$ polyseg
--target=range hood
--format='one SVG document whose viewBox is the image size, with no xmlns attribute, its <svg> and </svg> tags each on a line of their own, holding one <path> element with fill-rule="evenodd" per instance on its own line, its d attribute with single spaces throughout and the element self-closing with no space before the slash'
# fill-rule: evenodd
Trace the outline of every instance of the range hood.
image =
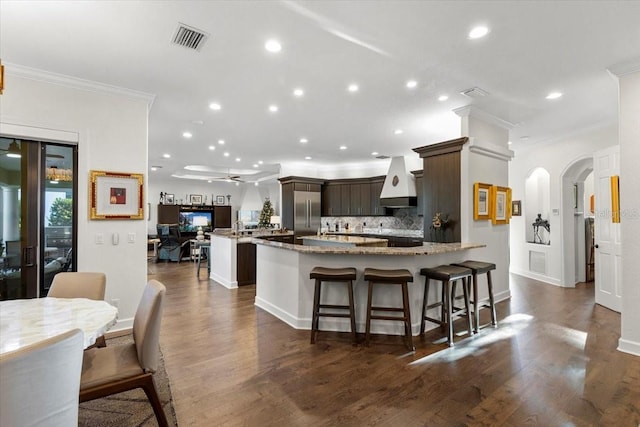
<svg viewBox="0 0 640 427">
<path fill-rule="evenodd" d="M 392 157 L 387 175 L 384 182 L 380 197 L 381 206 L 392 208 L 399 208 L 417 206 L 417 202 L 415 181 L 415 177 L 406 169 L 404 156 Z"/>
</svg>

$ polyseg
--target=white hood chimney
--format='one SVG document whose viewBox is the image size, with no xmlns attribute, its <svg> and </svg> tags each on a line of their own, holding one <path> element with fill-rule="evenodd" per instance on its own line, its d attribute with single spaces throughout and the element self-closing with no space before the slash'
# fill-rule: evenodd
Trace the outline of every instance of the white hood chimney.
<svg viewBox="0 0 640 427">
<path fill-rule="evenodd" d="M 382 206 L 387 207 L 402 207 L 417 206 L 415 178 L 406 168 L 404 156 L 392 157 L 387 175 L 384 182 L 380 197 Z"/>
</svg>

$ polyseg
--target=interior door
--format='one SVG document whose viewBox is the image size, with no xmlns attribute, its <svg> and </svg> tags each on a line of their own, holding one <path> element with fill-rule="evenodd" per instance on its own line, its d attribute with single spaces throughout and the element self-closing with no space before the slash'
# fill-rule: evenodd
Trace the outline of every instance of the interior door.
<svg viewBox="0 0 640 427">
<path fill-rule="evenodd" d="M 614 146 L 594 153 L 594 177 L 595 211 L 594 227 L 595 235 L 595 302 L 614 311 L 621 312 L 621 242 L 620 223 L 612 223 L 611 188 L 610 176 L 619 174 L 619 146 Z"/>
</svg>

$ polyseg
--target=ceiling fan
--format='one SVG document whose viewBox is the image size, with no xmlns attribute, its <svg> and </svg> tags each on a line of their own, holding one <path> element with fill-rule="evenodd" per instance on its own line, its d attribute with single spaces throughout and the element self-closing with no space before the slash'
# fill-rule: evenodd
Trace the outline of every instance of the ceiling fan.
<svg viewBox="0 0 640 427">
<path fill-rule="evenodd" d="M 229 170 L 226 176 L 222 177 L 215 177 L 210 179 L 215 180 L 223 180 L 229 182 L 245 182 L 244 180 L 240 179 L 242 177 L 239 175 L 231 175 Z"/>
<path fill-rule="evenodd" d="M 19 140 L 14 139 L 9 145 L 8 149 L 0 148 L 0 151 L 6 152 L 6 156 L 12 158 L 21 158 L 22 154 L 21 152 L 20 145 L 18 145 Z M 64 159 L 64 156 L 59 154 L 47 153 L 45 157 L 51 158 L 55 158 Z"/>
</svg>

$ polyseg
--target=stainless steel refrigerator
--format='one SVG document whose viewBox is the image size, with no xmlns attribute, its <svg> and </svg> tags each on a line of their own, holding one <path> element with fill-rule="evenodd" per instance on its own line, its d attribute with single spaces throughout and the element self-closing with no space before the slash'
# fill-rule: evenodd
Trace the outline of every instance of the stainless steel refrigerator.
<svg viewBox="0 0 640 427">
<path fill-rule="evenodd" d="M 299 191 L 294 191 L 294 233 L 295 237 L 316 234 L 321 225 L 321 192 Z"/>
</svg>

